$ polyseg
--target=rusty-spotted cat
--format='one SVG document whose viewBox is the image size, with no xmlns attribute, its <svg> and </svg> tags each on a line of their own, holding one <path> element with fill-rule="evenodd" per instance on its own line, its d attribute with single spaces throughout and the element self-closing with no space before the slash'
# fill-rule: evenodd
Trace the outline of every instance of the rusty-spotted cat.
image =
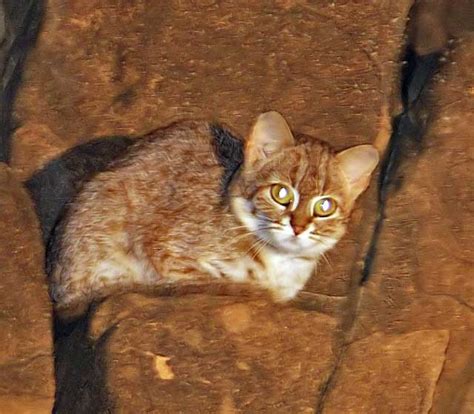
<svg viewBox="0 0 474 414">
<path fill-rule="evenodd" d="M 87 182 L 71 204 L 59 227 L 55 261 L 50 269 L 51 293 L 58 310 L 103 297 L 112 287 L 173 283 L 209 277 L 220 281 L 245 282 L 269 290 L 277 301 L 287 301 L 294 298 L 314 272 L 319 258 L 336 244 L 344 234 L 356 199 L 367 187 L 379 159 L 377 150 L 372 145 L 359 145 L 337 153 L 326 143 L 315 138 L 294 136 L 284 118 L 274 111 L 259 115 L 246 139 L 242 165 L 230 174 L 226 173 L 216 153 L 213 125 L 205 122 L 181 122 L 155 132 L 138 141 L 106 171 L 100 172 Z M 222 182 L 227 196 L 223 199 Z"/>
</svg>

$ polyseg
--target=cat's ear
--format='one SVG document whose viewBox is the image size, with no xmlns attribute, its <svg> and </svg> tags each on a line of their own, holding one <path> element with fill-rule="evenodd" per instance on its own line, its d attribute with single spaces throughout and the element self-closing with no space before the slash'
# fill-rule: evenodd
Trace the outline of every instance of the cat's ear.
<svg viewBox="0 0 474 414">
<path fill-rule="evenodd" d="M 376 167 L 379 161 L 379 154 L 375 147 L 371 145 L 358 145 L 350 148 L 338 153 L 336 156 L 344 176 L 348 183 L 352 199 L 354 200 L 368 187 L 372 173 Z"/>
<path fill-rule="evenodd" d="M 286 121 L 280 113 L 274 111 L 270 111 L 259 115 L 251 130 L 250 134 L 247 141 L 245 152 L 245 165 L 251 167 L 257 162 L 262 160 L 283 149 L 289 147 L 294 146 L 295 143 L 293 135 Z"/>
</svg>

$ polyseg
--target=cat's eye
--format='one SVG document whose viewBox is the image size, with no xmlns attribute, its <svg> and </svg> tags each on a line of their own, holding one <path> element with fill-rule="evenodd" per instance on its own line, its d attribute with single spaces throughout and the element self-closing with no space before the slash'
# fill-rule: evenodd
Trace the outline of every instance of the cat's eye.
<svg viewBox="0 0 474 414">
<path fill-rule="evenodd" d="M 335 199 L 331 197 L 323 197 L 316 201 L 313 208 L 313 215 L 319 217 L 326 217 L 330 216 L 336 212 L 337 208 L 337 203 Z"/>
<path fill-rule="evenodd" d="M 275 184 L 271 186 L 270 192 L 272 197 L 274 201 L 283 206 L 287 206 L 293 202 L 294 198 L 294 194 L 292 190 L 288 187 L 282 184 Z"/>
</svg>

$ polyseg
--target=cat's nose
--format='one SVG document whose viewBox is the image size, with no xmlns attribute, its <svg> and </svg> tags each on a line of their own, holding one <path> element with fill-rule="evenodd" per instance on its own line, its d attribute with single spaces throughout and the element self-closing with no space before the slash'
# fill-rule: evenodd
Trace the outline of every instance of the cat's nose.
<svg viewBox="0 0 474 414">
<path fill-rule="evenodd" d="M 293 224 L 292 226 L 294 233 L 296 236 L 303 232 L 305 230 L 305 226 L 304 226 Z"/>
<path fill-rule="evenodd" d="M 304 232 L 306 228 L 306 226 L 303 226 L 299 224 L 293 223 L 291 223 L 291 227 L 293 227 L 293 231 L 295 234 L 296 237 L 299 234 Z"/>
<path fill-rule="evenodd" d="M 297 236 L 304 231 L 306 227 L 306 223 L 304 223 L 302 219 L 298 220 L 298 218 L 294 216 L 293 215 L 290 219 L 290 222 L 294 232 L 295 236 Z"/>
</svg>

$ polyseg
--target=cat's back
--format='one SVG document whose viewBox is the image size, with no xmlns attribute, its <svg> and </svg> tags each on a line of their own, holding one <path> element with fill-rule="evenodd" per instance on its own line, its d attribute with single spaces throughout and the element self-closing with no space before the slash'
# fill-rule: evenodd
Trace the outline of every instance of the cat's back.
<svg viewBox="0 0 474 414">
<path fill-rule="evenodd" d="M 198 205 L 202 202 L 209 206 L 219 203 L 225 186 L 242 162 L 242 141 L 230 133 L 227 128 L 204 121 L 183 121 L 154 131 L 136 141 L 125 154 L 114 162 L 107 171 L 101 172 L 86 183 L 74 205 L 88 211 L 92 209 L 122 210 L 126 206 L 130 208 L 137 214 L 154 206 L 172 210 L 194 204 Z"/>
<path fill-rule="evenodd" d="M 126 154 L 113 163 L 109 172 L 115 172 L 119 170 L 123 171 L 133 171 L 152 172 L 162 170 L 164 166 L 171 165 L 175 167 L 187 164 L 195 166 L 202 164 L 216 163 L 216 158 L 213 149 L 213 136 L 211 132 L 212 127 L 208 122 L 202 121 L 182 121 L 170 125 L 164 128 L 158 129 L 138 139 Z"/>
</svg>

